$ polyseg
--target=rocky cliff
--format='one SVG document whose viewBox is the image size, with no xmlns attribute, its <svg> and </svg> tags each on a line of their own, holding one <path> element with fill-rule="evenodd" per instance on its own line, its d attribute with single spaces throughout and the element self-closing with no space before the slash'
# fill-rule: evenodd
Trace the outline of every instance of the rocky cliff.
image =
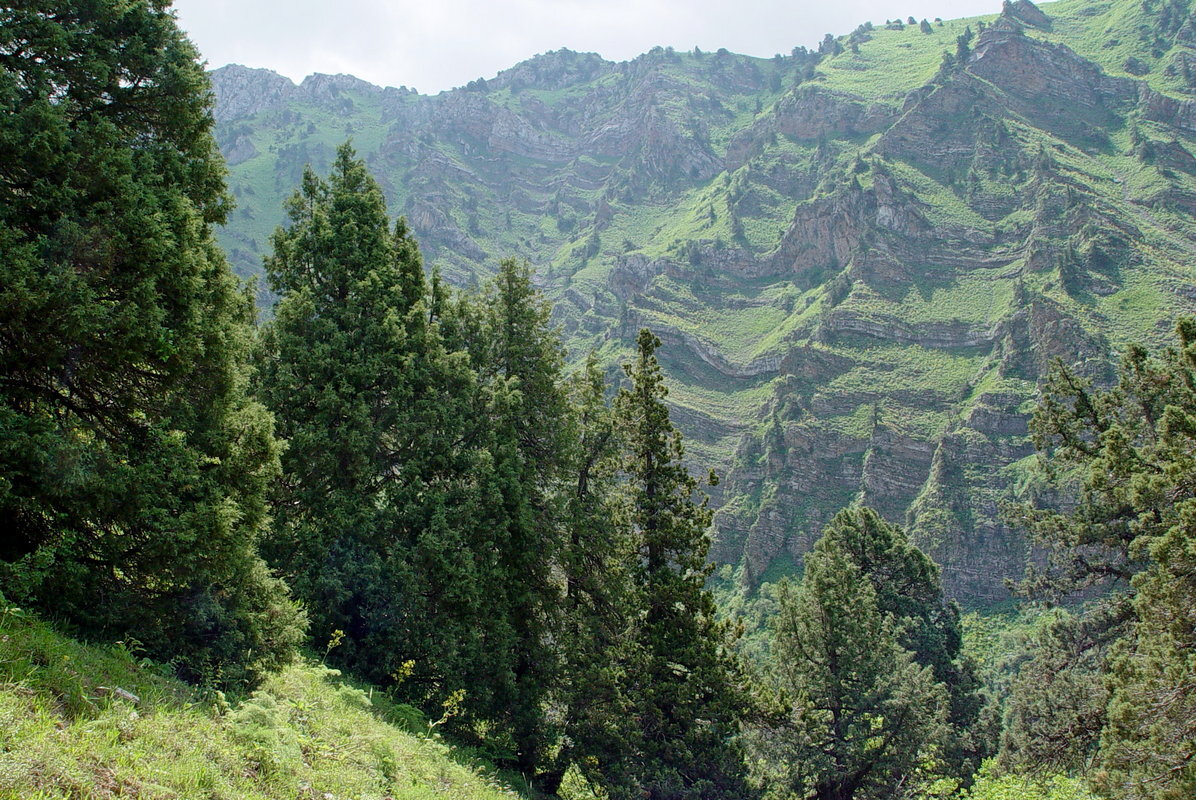
<svg viewBox="0 0 1196 800">
<path fill-rule="evenodd" d="M 305 164 L 324 169 L 336 145 L 349 137 L 379 175 L 393 208 L 408 217 L 430 259 L 452 280 L 465 286 L 487 275 L 502 256 L 517 254 L 534 262 L 575 355 L 595 348 L 613 363 L 621 357 L 638 327 L 651 326 L 665 339 L 675 412 L 693 443 L 693 459 L 724 472 L 715 551 L 749 586 L 793 570 L 825 521 L 843 505 L 863 501 L 909 527 L 942 563 L 950 590 L 968 602 L 998 601 L 1027 556 L 1020 536 L 1003 525 L 998 508 L 1028 480 L 1032 453 L 1025 426 L 1039 378 L 1058 359 L 1100 382 L 1127 341 L 1161 341 L 1179 313 L 1195 310 L 1196 196 L 1196 24 L 1187 0 L 1065 0 L 1040 6 L 1022 0 L 989 17 L 922 26 L 862 26 L 849 35 L 769 59 L 658 48 L 624 64 L 566 50 L 541 55 L 490 78 L 434 96 L 374 87 L 347 76 L 312 76 L 298 86 L 273 73 L 230 66 L 213 72 L 218 130 L 238 205 L 223 240 L 239 269 L 253 273 Z"/>
</svg>

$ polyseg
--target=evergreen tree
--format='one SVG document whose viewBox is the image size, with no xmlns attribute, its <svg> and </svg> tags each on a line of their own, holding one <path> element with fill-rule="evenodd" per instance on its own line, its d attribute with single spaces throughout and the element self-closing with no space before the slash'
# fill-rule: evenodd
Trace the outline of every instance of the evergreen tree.
<svg viewBox="0 0 1196 800">
<path fill-rule="evenodd" d="M 1054 600 L 1083 591 L 1094 597 L 1080 613 L 1067 620 L 1066 635 L 1041 639 L 1017 679 L 1003 745 L 1003 759 L 1010 765 L 1038 767 L 1060 757 L 1079 767 L 1097 763 L 1096 779 L 1112 796 L 1142 798 L 1186 797 L 1196 778 L 1196 717 L 1191 700 L 1196 671 L 1196 637 L 1192 636 L 1196 588 L 1192 580 L 1193 508 L 1196 504 L 1192 454 L 1196 449 L 1196 321 L 1186 317 L 1176 325 L 1181 346 L 1153 357 L 1141 346 L 1127 349 L 1116 386 L 1097 390 L 1060 365 L 1050 375 L 1031 427 L 1055 489 L 1077 497 L 1068 511 L 1028 505 L 1018 511 L 1034 540 L 1050 554 L 1046 567 L 1030 570 L 1021 588 L 1024 593 Z M 1063 708 L 1075 707 L 1073 714 L 1042 715 L 1039 710 L 1060 700 L 1045 695 L 1046 675 L 1057 687 L 1073 687 Z"/>
<path fill-rule="evenodd" d="M 266 521 L 264 494 L 277 469 L 277 448 L 269 415 L 246 395 L 248 339 L 252 309 L 213 241 L 212 226 L 223 222 L 228 208 L 221 162 L 211 135 L 210 92 L 204 72 L 163 1 L 150 0 L 9 3 L 0 12 L 0 244 L 0 516 L 6 525 L 0 567 L 6 594 L 67 618 L 89 633 L 135 637 L 157 658 L 174 661 L 188 677 L 241 686 L 288 655 L 299 634 L 300 619 L 281 584 L 267 573 L 254 548 Z"/>
<path fill-rule="evenodd" d="M 1110 659 L 1108 722 L 1102 737 L 1096 784 L 1109 796 L 1134 800 L 1176 800 L 1196 796 L 1196 546 L 1196 505 L 1190 497 L 1183 502 L 1179 523 L 1151 547 L 1158 563 L 1142 575 L 1134 602 L 1137 621 L 1132 636 L 1119 642 Z M 1188 437 L 1193 433 L 1191 408 L 1185 412 Z"/>
<path fill-rule="evenodd" d="M 990 746 L 977 726 L 983 705 L 975 663 L 963 653 L 963 637 L 958 605 L 945 601 L 938 566 L 912 543 L 900 527 L 888 523 L 871 508 L 845 509 L 834 517 L 823 532 L 823 538 L 832 541 L 872 585 L 880 609 L 892 619 L 898 645 L 911 654 L 918 665 L 930 668 L 935 681 L 943 685 L 948 693 L 948 723 L 952 729 L 941 754 L 950 773 L 968 783 L 984 757 L 990 754 Z"/>
<path fill-rule="evenodd" d="M 669 419 L 663 374 L 655 356 L 660 340 L 645 328 L 638 336 L 636 359 L 623 367 L 632 385 L 618 394 L 616 407 L 625 442 L 624 470 L 628 483 L 628 521 L 638 552 L 632 582 L 638 597 L 638 621 L 625 690 L 638 726 L 637 751 L 619 771 L 634 779 L 634 786 L 613 791 L 614 796 L 665 798 L 739 798 L 747 795 L 741 779 L 742 757 L 737 742 L 737 716 L 742 712 L 744 699 L 738 690 L 733 657 L 725 642 L 725 631 L 716 621 L 712 595 L 705 588 L 711 514 L 704 499 L 697 502 L 697 482 L 684 468 L 681 436 Z"/>
<path fill-rule="evenodd" d="M 1144 520 L 1130 554 L 1146 564 L 1134 578 L 1131 631 L 1113 649 L 1110 658 L 1108 722 L 1102 736 L 1097 784 L 1111 796 L 1157 800 L 1191 797 L 1196 790 L 1196 477 L 1196 319 L 1184 318 L 1176 325 L 1180 347 L 1166 350 L 1157 358 L 1142 359 L 1132 351 L 1124 370 L 1122 385 L 1131 384 L 1134 396 L 1151 396 L 1155 403 L 1137 404 L 1151 429 L 1135 443 L 1143 462 L 1135 465 L 1135 509 Z"/>
<path fill-rule="evenodd" d="M 555 770 L 557 781 L 573 763 L 594 784 L 630 785 L 634 779 L 626 754 L 632 752 L 635 736 L 630 699 L 624 691 L 629 679 L 627 669 L 634 651 L 635 594 L 631 581 L 637 552 L 625 518 L 619 469 L 622 451 L 621 432 L 606 398 L 607 384 L 593 353 L 572 380 L 572 397 L 577 423 L 570 463 L 573 479 L 566 513 L 568 537 L 562 561 L 566 582 L 564 603 L 565 615 L 561 644 L 563 662 L 557 697 L 564 718 L 563 743 Z"/>
<path fill-rule="evenodd" d="M 402 219 L 390 230 L 381 191 L 348 145 L 341 147 L 327 183 L 308 171 L 289 207 L 291 227 L 277 231 L 266 271 L 281 298 L 263 336 L 262 395 L 275 411 L 288 442 L 270 554 L 311 608 L 313 636 L 321 643 L 343 633 L 332 659 L 381 685 L 403 679 L 402 692 L 410 699 L 434 705 L 467 685 L 481 697 L 492 686 L 493 656 L 507 648 L 507 638 L 493 641 L 494 628 L 484 624 L 483 580 L 496 551 L 486 526 L 475 526 L 476 483 L 489 463 L 467 440 L 477 383 L 466 354 L 445 352 L 433 308 L 446 304 L 426 283 L 419 252 Z"/>
<path fill-rule="evenodd" d="M 899 645 L 900 625 L 894 617 L 884 614 L 872 581 L 856 564 L 840 538 L 825 535 L 806 559 L 805 573 L 798 589 L 783 583 L 778 596 L 780 608 L 773 624 L 770 670 L 773 685 L 781 702 L 777 713 L 755 728 L 749 739 L 755 776 L 771 797 L 795 797 L 840 800 L 915 797 L 932 773 L 946 729 L 947 700 L 945 687 L 935 681 L 931 668 L 918 665 L 913 654 Z"/>
<path fill-rule="evenodd" d="M 549 690 L 559 676 L 559 655 L 556 645 L 561 633 L 563 609 L 559 571 L 565 540 L 564 510 L 568 436 L 572 434 L 571 411 L 562 381 L 563 352 L 558 333 L 550 326 L 550 307 L 533 285 L 528 264 L 507 258 L 483 297 L 486 314 L 480 357 L 474 363 L 483 380 L 490 384 L 489 446 L 494 462 L 494 489 L 502 499 L 502 540 L 497 568 L 500 574 L 494 590 L 502 598 L 498 613 L 508 620 L 512 637 L 509 693 L 495 710 L 497 718 L 507 720 L 514 739 L 515 758 L 512 766 L 530 777 L 545 765 L 547 752 L 558 732 L 549 729 L 545 704 Z"/>
<path fill-rule="evenodd" d="M 1045 773 L 1087 773 L 1094 763 L 1105 723 L 1109 694 L 1105 679 L 1109 654 L 1125 630 L 1125 602 L 1114 605 L 1102 604 L 1083 613 L 1060 613 L 1032 635 L 1019 659 L 1005 702 L 998 765 L 1006 771 Z"/>
</svg>

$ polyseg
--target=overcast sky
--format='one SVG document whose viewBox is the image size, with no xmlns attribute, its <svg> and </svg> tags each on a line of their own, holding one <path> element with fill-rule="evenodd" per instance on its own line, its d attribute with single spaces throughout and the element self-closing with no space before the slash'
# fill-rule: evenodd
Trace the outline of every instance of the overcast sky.
<svg viewBox="0 0 1196 800">
<path fill-rule="evenodd" d="M 270 68 L 297 81 L 314 72 L 349 73 L 376 84 L 413 87 L 427 94 L 462 85 L 477 77 L 488 77 L 536 54 L 562 48 L 597 52 L 611 60 L 627 60 L 658 45 L 680 49 L 727 50 L 764 57 L 817 43 L 825 33 L 846 34 L 864 21 L 882 23 L 889 18 L 953 18 L 999 12 L 1001 0 L 683 0 L 421 0 L 174 0 L 179 20 L 212 68 L 231 63 Z"/>
</svg>

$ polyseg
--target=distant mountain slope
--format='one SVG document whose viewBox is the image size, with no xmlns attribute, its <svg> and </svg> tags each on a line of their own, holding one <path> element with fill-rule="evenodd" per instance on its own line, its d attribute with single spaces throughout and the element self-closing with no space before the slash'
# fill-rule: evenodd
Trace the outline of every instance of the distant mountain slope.
<svg viewBox="0 0 1196 800">
<path fill-rule="evenodd" d="M 351 136 L 434 261 L 454 283 L 468 284 L 491 271 L 501 256 L 520 254 L 536 264 L 575 354 L 596 347 L 613 362 L 643 324 L 666 340 L 675 409 L 696 457 L 725 473 L 716 554 L 751 583 L 790 571 L 836 509 L 858 499 L 909 526 L 942 564 L 952 592 L 975 603 L 1001 598 L 1003 578 L 1021 571 L 1025 543 L 998 520 L 998 502 L 1027 484 L 1026 416 L 1037 380 L 1055 357 L 1103 380 L 1119 347 L 1132 340 L 1160 341 L 1179 313 L 1196 309 L 1196 74 L 1196 25 L 1188 0 L 1062 0 L 1039 8 L 1022 0 L 987 18 L 917 25 L 862 26 L 850 35 L 773 59 L 659 49 L 619 65 L 569 50 L 541 55 L 485 81 L 434 96 L 374 87 L 347 76 L 312 76 L 298 86 L 273 73 L 233 66 L 215 70 L 218 131 L 239 205 L 223 238 L 240 270 L 254 273 L 305 162 L 324 170 L 336 144 Z"/>
</svg>

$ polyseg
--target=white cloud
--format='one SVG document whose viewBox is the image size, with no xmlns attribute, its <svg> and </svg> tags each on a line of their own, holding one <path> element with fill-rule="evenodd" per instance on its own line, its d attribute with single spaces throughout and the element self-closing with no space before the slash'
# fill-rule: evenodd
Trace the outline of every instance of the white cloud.
<svg viewBox="0 0 1196 800">
<path fill-rule="evenodd" d="M 488 77 L 537 53 L 560 48 L 597 52 L 612 60 L 627 60 L 657 45 L 712 50 L 724 47 L 734 52 L 767 57 L 800 45 L 813 46 L 828 32 L 842 35 L 868 19 L 876 24 L 892 17 L 949 18 L 999 12 L 1000 0 L 902 0 L 841 0 L 837 3 L 766 0 L 504 0 L 434 0 L 417 3 L 368 0 L 174 0 L 179 20 L 213 68 L 230 62 L 273 69 L 298 81 L 312 72 L 346 72 L 381 85 L 408 85 L 429 93 L 464 84 L 477 77 Z"/>
</svg>

